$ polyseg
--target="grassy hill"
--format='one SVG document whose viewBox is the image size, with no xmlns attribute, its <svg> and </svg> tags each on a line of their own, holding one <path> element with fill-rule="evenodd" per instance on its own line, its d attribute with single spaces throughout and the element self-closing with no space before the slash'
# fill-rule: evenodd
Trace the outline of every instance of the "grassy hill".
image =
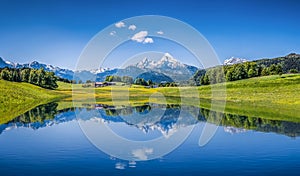
<svg viewBox="0 0 300 176">
<path fill-rule="evenodd" d="M 286 74 L 281 76 L 275 75 L 271 76 L 259 77 L 254 78 L 219 84 L 198 87 L 201 107 L 204 107 L 210 109 L 211 93 L 212 87 L 217 91 L 219 89 L 226 88 L 226 106 L 225 111 L 229 113 L 249 116 L 254 117 L 261 117 L 271 119 L 294 121 L 300 122 L 300 111 L 299 113 L 300 105 L 300 74 Z M 175 97 L 177 96 L 175 87 L 172 92 L 169 88 L 160 90 L 165 96 Z M 181 94 L 187 97 L 194 97 L 189 93 L 191 88 L 185 88 Z M 190 104 L 195 104 L 193 98 L 191 98 Z M 218 100 L 217 96 L 213 99 Z"/>
<path fill-rule="evenodd" d="M 223 98 L 218 96 L 212 98 L 221 106 L 216 106 L 214 107 L 216 111 L 222 111 L 221 104 L 226 100 L 226 106 L 225 111 L 229 113 L 249 116 L 254 117 L 261 117 L 271 119 L 294 121 L 300 122 L 300 115 L 299 111 L 300 107 L 300 74 L 286 74 L 280 76 L 276 75 L 252 78 L 248 79 L 218 84 L 196 87 L 165 87 L 148 89 L 140 86 L 114 86 L 98 88 L 83 88 L 79 85 L 74 85 L 73 97 L 68 99 L 72 100 L 83 103 L 98 103 L 114 105 L 135 105 L 149 102 L 158 103 L 180 104 L 198 106 L 210 109 L 211 105 L 212 93 L 211 95 L 212 88 L 216 93 L 223 92 L 226 88 L 226 99 Z M 66 92 L 72 92 L 71 85 L 62 84 L 59 89 Z M 182 101 L 183 96 L 184 100 Z"/>
<path fill-rule="evenodd" d="M 80 107 L 86 103 L 98 103 L 119 106 L 130 105 L 134 106 L 150 102 L 154 103 L 163 104 L 167 103 L 172 104 L 179 104 L 197 106 L 203 107 L 209 109 L 211 108 L 211 93 L 212 89 L 218 92 L 226 88 L 226 105 L 225 112 L 233 114 L 243 115 L 251 117 L 259 117 L 267 119 L 292 121 L 296 122 L 300 122 L 300 115 L 299 111 L 300 107 L 300 74 L 286 74 L 281 76 L 275 75 L 271 76 L 259 77 L 237 81 L 197 87 L 177 87 L 145 88 L 142 86 L 114 86 L 94 88 L 84 88 L 78 84 L 74 85 L 60 82 L 58 82 L 59 87 L 56 91 L 44 89 L 27 83 L 19 83 L 0 80 L 0 124 L 5 122 L 29 110 L 38 105 L 47 103 L 56 100 L 64 98 L 65 99 L 58 104 L 61 109 L 70 107 L 74 105 Z M 214 99 L 219 103 L 225 102 L 221 97 L 215 96 Z M 220 109 L 217 105 L 213 110 L 218 111 L 223 111 L 220 104 Z M 184 101 L 181 100 L 184 96 Z"/>
<path fill-rule="evenodd" d="M 12 82 L 8 81 L 0 80 L 0 124 L 1 124 L 39 105 L 47 103 L 67 96 L 67 95 L 59 92 L 42 88 L 28 83 L 16 82 Z"/>
</svg>

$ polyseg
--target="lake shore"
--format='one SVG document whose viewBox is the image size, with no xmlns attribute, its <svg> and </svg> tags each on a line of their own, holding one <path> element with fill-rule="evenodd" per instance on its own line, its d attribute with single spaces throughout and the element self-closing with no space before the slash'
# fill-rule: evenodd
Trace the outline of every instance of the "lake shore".
<svg viewBox="0 0 300 176">
<path fill-rule="evenodd" d="M 70 84 L 59 82 L 59 86 L 57 90 L 48 90 L 32 85 L 25 83 L 16 83 L 0 80 L 1 91 L 0 114 L 1 119 L 0 123 L 4 123 L 33 108 L 39 105 L 55 101 L 62 101 L 67 102 L 62 107 L 73 106 L 80 106 L 80 104 L 89 103 L 106 104 L 120 106 L 128 105 L 135 106 L 147 103 L 170 104 L 178 104 L 202 107 L 216 111 L 224 111 L 229 113 L 269 119 L 284 120 L 296 122 L 300 122 L 300 113 L 298 112 L 300 108 L 300 74 L 290 74 L 288 75 L 259 77 L 243 80 L 213 85 L 194 87 L 175 87 L 153 88 L 146 88 L 138 86 L 112 86 L 97 88 L 84 88 L 78 84 Z M 216 96 L 211 96 L 213 91 Z"/>
</svg>

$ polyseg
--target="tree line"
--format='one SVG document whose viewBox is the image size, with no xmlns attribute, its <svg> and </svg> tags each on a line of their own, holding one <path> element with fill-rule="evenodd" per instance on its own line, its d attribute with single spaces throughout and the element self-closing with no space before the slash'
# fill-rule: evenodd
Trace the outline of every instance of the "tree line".
<svg viewBox="0 0 300 176">
<path fill-rule="evenodd" d="M 280 57 L 271 59 L 262 59 L 254 61 L 255 62 L 260 66 L 265 67 L 269 67 L 273 64 L 278 65 L 278 64 L 282 65 L 283 73 L 290 73 L 297 72 L 297 74 L 300 70 L 300 55 L 298 54 L 292 53 L 284 57 Z"/>
<path fill-rule="evenodd" d="M 261 66 L 254 62 L 246 62 L 244 63 L 237 64 L 231 65 L 219 66 L 205 70 L 198 70 L 193 77 L 194 82 L 195 81 L 196 85 L 206 85 L 210 84 L 221 83 L 227 81 L 233 81 L 245 79 L 254 77 L 272 75 L 283 74 L 282 64 L 273 64 L 268 67 L 265 67 Z"/>
<path fill-rule="evenodd" d="M 138 77 L 134 79 L 132 77 L 128 76 L 122 76 L 112 75 L 108 75 L 110 76 L 106 76 L 105 81 L 108 82 L 121 82 L 127 84 L 132 84 L 146 86 L 154 86 L 156 85 L 158 87 L 177 87 L 178 85 L 177 83 L 173 82 L 168 82 L 154 83 L 151 79 L 147 80 L 143 79 L 145 78 L 140 78 Z"/>
<path fill-rule="evenodd" d="M 57 79 L 58 79 L 53 72 L 48 72 L 43 69 L 44 68 L 39 69 L 25 68 L 9 68 L 5 67 L 7 68 L 1 68 L 0 71 L 0 79 L 16 82 L 25 82 L 29 83 L 48 89 L 54 89 L 58 87 L 57 83 Z"/>
<path fill-rule="evenodd" d="M 275 120 L 265 119 L 257 117 L 239 116 L 241 115 L 225 113 L 220 112 L 212 111 L 208 109 L 201 108 L 199 112 L 199 114 L 197 118 L 199 121 L 203 121 L 208 122 L 215 124 L 219 124 L 223 126 L 236 127 L 236 128 L 247 129 L 266 132 L 273 132 L 286 135 L 292 137 L 296 137 L 300 135 L 299 130 L 300 124 L 298 123 L 285 121 Z"/>
<path fill-rule="evenodd" d="M 106 76 L 105 81 L 108 82 L 122 82 L 128 84 L 132 84 L 134 83 L 134 79 L 132 77 L 128 76 L 123 76 L 123 77 L 115 75 L 108 75 L 110 76 Z"/>
<path fill-rule="evenodd" d="M 225 82 L 226 81 L 232 81 L 244 79 L 261 76 L 274 75 L 280 75 L 284 73 L 299 73 L 300 69 L 300 55 L 292 53 L 284 57 L 280 57 L 272 59 L 263 59 L 250 62 L 241 63 L 232 65 L 218 66 L 206 70 L 202 69 L 197 71 L 189 82 L 192 84 L 201 85 L 205 85 Z"/>
<path fill-rule="evenodd" d="M 137 78 L 133 79 L 132 77 L 128 76 L 123 76 L 123 77 L 115 75 L 108 75 L 110 76 L 106 76 L 105 81 L 108 82 L 121 82 L 127 84 L 134 84 L 138 85 L 149 86 L 153 85 L 153 84 L 152 80 L 148 80 L 146 81 L 145 79 L 141 78 Z"/>
</svg>

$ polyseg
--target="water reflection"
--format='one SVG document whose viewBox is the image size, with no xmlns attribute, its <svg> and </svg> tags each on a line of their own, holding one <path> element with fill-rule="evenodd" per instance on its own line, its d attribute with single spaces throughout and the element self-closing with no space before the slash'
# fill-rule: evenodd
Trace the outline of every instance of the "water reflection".
<svg viewBox="0 0 300 176">
<path fill-rule="evenodd" d="M 300 123 L 299 123 L 277 120 L 264 119 L 259 117 L 251 117 L 243 116 L 235 114 L 223 113 L 216 112 L 210 113 L 214 115 L 212 115 L 208 118 L 207 119 L 208 115 L 211 111 L 206 109 L 201 109 L 200 112 L 200 118 L 197 119 L 200 121 L 204 120 L 210 123 L 220 122 L 216 119 L 221 119 L 220 124 L 221 126 L 238 128 L 240 130 L 235 130 L 229 131 L 232 133 L 237 132 L 241 132 L 245 130 L 252 130 L 264 132 L 274 132 L 279 134 L 283 134 L 292 137 L 296 137 L 300 135 Z M 228 127 L 227 130 L 229 129 Z"/>
<path fill-rule="evenodd" d="M 125 124 L 132 127 L 135 127 L 145 133 L 150 133 L 151 131 L 158 130 L 164 135 L 168 135 L 175 128 L 186 126 L 194 125 L 200 122 L 208 122 L 214 124 L 221 122 L 219 125 L 224 127 L 225 132 L 236 133 L 246 132 L 248 130 L 252 130 L 264 132 L 271 132 L 281 134 L 292 137 L 296 137 L 300 135 L 300 123 L 277 120 L 265 119 L 258 117 L 251 117 L 219 112 L 213 112 L 207 109 L 190 106 L 183 107 L 188 113 L 184 116 L 189 116 L 193 118 L 187 118 L 179 121 L 178 117 L 181 109 L 182 109 L 181 105 L 175 105 L 171 104 L 167 105 L 151 104 L 147 104 L 140 106 L 133 106 L 135 107 L 126 106 L 116 107 L 103 104 L 84 104 L 80 107 L 72 107 L 58 110 L 58 103 L 53 102 L 51 103 L 39 106 L 27 112 L 4 124 L 0 124 L 0 134 L 4 131 L 19 127 L 23 127 L 37 129 L 74 120 L 78 120 L 75 115 L 75 111 L 80 112 L 84 112 L 85 116 L 82 120 L 100 120 L 108 123 L 112 122 Z M 158 119 L 150 119 L 154 117 L 146 115 L 158 109 L 164 109 L 165 111 L 163 115 Z M 134 118 L 136 114 L 143 115 L 148 118 L 143 119 L 139 118 Z M 99 113 L 102 116 L 95 116 Z"/>
<path fill-rule="evenodd" d="M 59 103 L 53 102 L 51 103 L 50 103 L 38 106 L 33 109 L 30 110 L 23 114 L 8 122 L 0 125 L 0 134 L 4 131 L 16 128 L 21 127 L 31 128 L 35 130 L 41 128 L 51 126 L 55 124 L 58 124 L 69 121 L 74 120 L 74 116 L 71 116 L 76 108 L 72 107 L 61 110 L 57 110 L 58 104 Z"/>
</svg>

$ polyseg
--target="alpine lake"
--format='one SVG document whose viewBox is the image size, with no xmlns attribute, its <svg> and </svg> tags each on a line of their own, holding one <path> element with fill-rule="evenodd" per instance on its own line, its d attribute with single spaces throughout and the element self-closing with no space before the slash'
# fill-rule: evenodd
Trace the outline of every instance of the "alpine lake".
<svg viewBox="0 0 300 176">
<path fill-rule="evenodd" d="M 290 121 L 266 119 L 258 116 L 244 116 L 237 113 L 216 112 L 209 109 L 186 105 L 145 103 L 134 106 L 116 106 L 105 104 L 96 104 L 83 103 L 75 106 L 70 102 L 61 101 L 41 105 L 21 115 L 6 123 L 0 125 L 0 167 L 1 175 L 149 175 L 285 175 L 298 175 L 300 170 L 300 138 L 300 123 Z"/>
</svg>

